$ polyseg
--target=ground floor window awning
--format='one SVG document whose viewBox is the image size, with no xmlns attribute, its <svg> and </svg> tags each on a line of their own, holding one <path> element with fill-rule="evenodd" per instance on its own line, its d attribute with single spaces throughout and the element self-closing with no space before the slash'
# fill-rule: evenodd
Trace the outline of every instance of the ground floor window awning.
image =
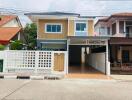
<svg viewBox="0 0 132 100">
<path fill-rule="evenodd" d="M 67 40 L 39 40 L 38 39 L 37 44 L 40 48 L 41 50 L 45 50 L 56 51 L 66 51 L 67 49 Z"/>
<path fill-rule="evenodd" d="M 111 39 L 110 37 L 109 44 L 122 45 L 132 45 L 132 38 L 120 37 L 112 37 Z"/>
</svg>

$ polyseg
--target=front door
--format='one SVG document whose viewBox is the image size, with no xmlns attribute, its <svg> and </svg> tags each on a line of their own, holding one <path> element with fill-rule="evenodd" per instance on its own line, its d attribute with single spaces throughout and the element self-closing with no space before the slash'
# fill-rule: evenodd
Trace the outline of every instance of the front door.
<svg viewBox="0 0 132 100">
<path fill-rule="evenodd" d="M 123 50 L 122 53 L 122 62 L 124 63 L 128 63 L 130 61 L 129 56 L 129 51 L 127 50 Z"/>
<path fill-rule="evenodd" d="M 0 60 L 0 72 L 3 72 L 3 60 Z"/>
<path fill-rule="evenodd" d="M 54 71 L 64 71 L 64 53 L 55 53 L 54 56 Z"/>
</svg>

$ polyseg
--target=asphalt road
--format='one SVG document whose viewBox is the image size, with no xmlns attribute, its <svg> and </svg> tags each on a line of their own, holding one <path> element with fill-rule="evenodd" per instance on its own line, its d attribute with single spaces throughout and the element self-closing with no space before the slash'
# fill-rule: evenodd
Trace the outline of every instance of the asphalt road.
<svg viewBox="0 0 132 100">
<path fill-rule="evenodd" d="M 4 79 L 0 79 L 0 100 L 132 100 L 132 82 L 130 81 L 127 82 L 123 81 L 105 80 L 96 80 L 78 79 L 73 79 L 55 80 L 28 80 Z"/>
</svg>

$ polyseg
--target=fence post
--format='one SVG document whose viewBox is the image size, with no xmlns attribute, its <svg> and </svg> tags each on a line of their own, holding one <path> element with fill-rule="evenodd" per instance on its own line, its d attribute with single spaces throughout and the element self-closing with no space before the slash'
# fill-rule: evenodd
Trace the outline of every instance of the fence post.
<svg viewBox="0 0 132 100">
<path fill-rule="evenodd" d="M 3 72 L 7 72 L 6 67 L 7 69 L 7 54 L 8 52 L 7 51 L 3 51 L 4 55 L 3 60 Z"/>
<path fill-rule="evenodd" d="M 39 62 L 39 51 L 35 51 L 35 73 L 37 73 Z"/>
<path fill-rule="evenodd" d="M 55 71 L 54 70 L 54 56 L 55 52 L 53 50 L 51 53 L 51 72 Z"/>
</svg>

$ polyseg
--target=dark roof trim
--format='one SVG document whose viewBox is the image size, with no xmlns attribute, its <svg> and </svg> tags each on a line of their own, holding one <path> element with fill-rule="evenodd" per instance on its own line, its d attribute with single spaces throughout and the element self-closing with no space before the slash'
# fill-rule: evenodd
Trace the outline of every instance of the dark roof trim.
<svg viewBox="0 0 132 100">
<path fill-rule="evenodd" d="M 76 13 L 72 13 L 60 12 L 42 12 L 38 13 L 26 13 L 23 15 L 68 15 L 71 16 L 69 15 L 74 16 L 79 16 L 81 15 Z"/>
<path fill-rule="evenodd" d="M 79 18 L 97 18 L 94 16 L 79 16 Z"/>
<path fill-rule="evenodd" d="M 28 16 L 33 15 L 53 15 L 66 16 L 66 15 L 71 16 L 78 16 L 80 18 L 95 18 L 95 16 L 81 16 L 81 15 L 77 13 L 73 13 L 59 12 L 41 12 L 39 13 L 26 13 L 23 15 L 30 15 Z"/>
</svg>

